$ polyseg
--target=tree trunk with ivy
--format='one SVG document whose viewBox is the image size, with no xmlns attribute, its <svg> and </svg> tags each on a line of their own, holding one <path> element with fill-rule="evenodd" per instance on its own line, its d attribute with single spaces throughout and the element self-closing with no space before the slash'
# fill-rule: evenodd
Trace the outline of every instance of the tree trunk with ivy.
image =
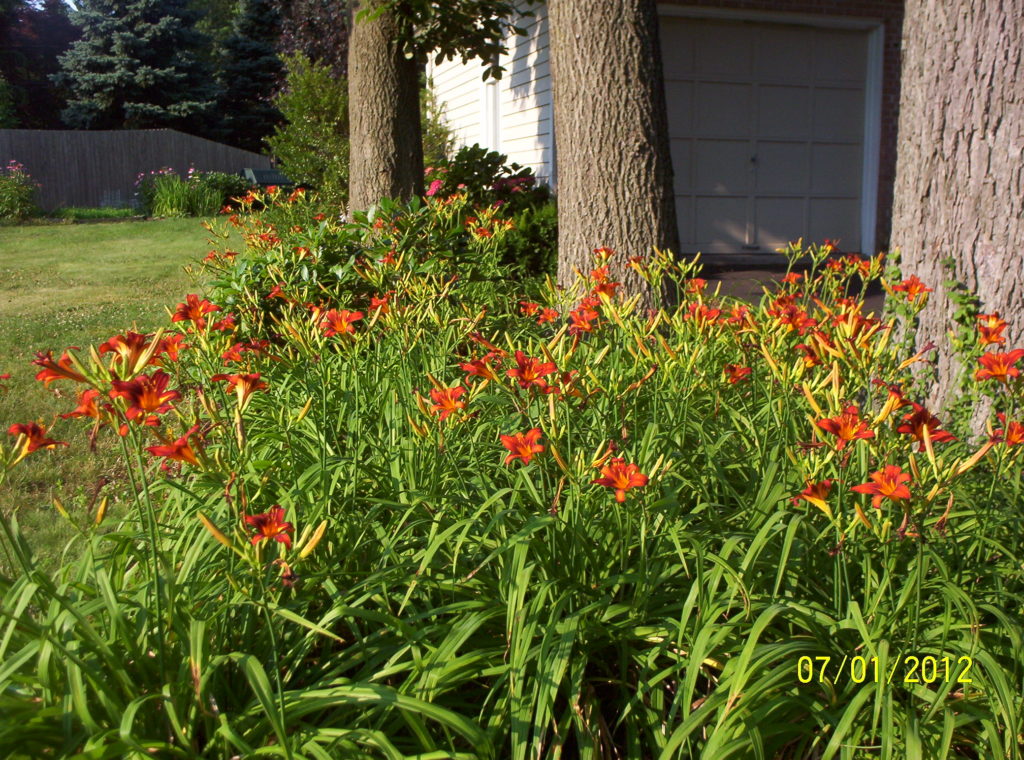
<svg viewBox="0 0 1024 760">
<path fill-rule="evenodd" d="M 348 69 L 350 140 L 349 210 L 366 210 L 384 197 L 406 199 L 422 192 L 423 164 L 419 98 L 419 62 L 413 57 L 406 57 L 401 42 L 401 29 L 396 10 L 387 9 L 373 18 L 358 18 L 357 14 L 364 9 L 372 11 L 381 6 L 380 0 L 361 0 L 355 5 L 349 41 Z"/>
<path fill-rule="evenodd" d="M 642 293 L 647 304 L 654 300 L 645 282 L 626 266 L 629 257 L 650 254 L 653 248 L 679 250 L 656 4 L 655 0 L 549 0 L 550 48 L 553 86 L 559 216 L 559 252 L 558 279 L 561 284 L 572 283 L 575 270 L 588 271 L 593 248 L 610 247 L 618 253 L 612 260 L 614 275 L 623 282 L 626 294 Z"/>
<path fill-rule="evenodd" d="M 960 334 L 975 334 L 975 318 L 969 304 L 965 304 L 963 287 L 951 297 L 942 284 L 951 279 L 976 292 L 982 313 L 997 312 L 1011 324 L 1006 333 L 1008 347 L 1019 346 L 1024 335 L 1024 194 L 1024 24 L 1024 0 L 986 3 L 907 0 L 905 15 L 898 152 L 891 242 L 900 249 L 903 277 L 915 274 L 934 290 L 916 331 L 920 346 L 934 340 L 939 349 L 936 384 L 930 402 L 937 407 L 957 399 L 958 378 L 977 366 L 961 367 L 951 355 L 955 338 L 950 338 L 951 317 L 959 312 Z"/>
</svg>

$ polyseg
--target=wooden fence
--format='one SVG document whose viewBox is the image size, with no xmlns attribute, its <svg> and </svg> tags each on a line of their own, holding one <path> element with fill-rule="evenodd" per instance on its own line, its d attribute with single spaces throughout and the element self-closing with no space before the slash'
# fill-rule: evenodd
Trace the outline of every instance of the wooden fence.
<svg viewBox="0 0 1024 760">
<path fill-rule="evenodd" d="M 20 162 L 40 186 L 36 201 L 45 210 L 73 206 L 128 206 L 133 204 L 138 174 L 170 166 L 183 175 L 193 166 L 196 170 L 236 173 L 247 167 L 268 170 L 272 166 L 268 157 L 169 129 L 92 131 L 0 129 L 0 167 L 12 160 Z"/>
</svg>

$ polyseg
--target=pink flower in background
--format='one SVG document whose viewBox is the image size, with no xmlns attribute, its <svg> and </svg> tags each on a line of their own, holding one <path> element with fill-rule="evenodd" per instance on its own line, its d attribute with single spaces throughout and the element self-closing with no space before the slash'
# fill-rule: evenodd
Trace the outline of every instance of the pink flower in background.
<svg viewBox="0 0 1024 760">
<path fill-rule="evenodd" d="M 444 182 L 440 179 L 436 179 L 431 182 L 429 187 L 426 193 L 427 196 L 432 196 L 436 194 L 443 186 Z"/>
</svg>

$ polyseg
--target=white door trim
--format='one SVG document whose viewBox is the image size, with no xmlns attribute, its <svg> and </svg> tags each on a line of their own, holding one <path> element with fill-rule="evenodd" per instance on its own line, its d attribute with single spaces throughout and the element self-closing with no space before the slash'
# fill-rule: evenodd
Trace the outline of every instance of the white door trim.
<svg viewBox="0 0 1024 760">
<path fill-rule="evenodd" d="M 864 17 L 846 17 L 782 12 L 696 7 L 659 3 L 657 9 L 660 16 L 805 25 L 814 27 L 868 31 L 866 69 L 864 89 L 864 116 L 860 223 L 862 252 L 871 255 L 875 253 L 880 157 L 883 77 L 884 73 L 884 23 L 881 19 Z"/>
</svg>

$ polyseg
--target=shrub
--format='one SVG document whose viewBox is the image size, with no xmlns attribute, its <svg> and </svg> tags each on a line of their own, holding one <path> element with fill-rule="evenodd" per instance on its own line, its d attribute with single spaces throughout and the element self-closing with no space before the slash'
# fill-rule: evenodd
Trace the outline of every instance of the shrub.
<svg viewBox="0 0 1024 760">
<path fill-rule="evenodd" d="M 36 213 L 35 194 L 38 186 L 23 166 L 16 161 L 12 160 L 0 170 L 0 220 L 7 221 L 19 221 Z"/>
<path fill-rule="evenodd" d="M 280 168 L 290 179 L 301 185 L 315 189 L 326 202 L 338 206 L 347 201 L 349 144 L 348 139 L 348 102 L 346 81 L 335 77 L 329 66 L 313 62 L 299 53 L 284 58 L 287 70 L 285 86 L 275 98 L 275 104 L 285 120 L 266 141 L 271 151 L 278 159 Z"/>
<path fill-rule="evenodd" d="M 185 179 L 180 178 L 173 169 L 167 167 L 139 175 L 136 183 L 139 205 L 146 215 L 161 217 L 213 216 L 224 207 L 229 207 L 237 203 L 234 199 L 245 196 L 251 188 L 250 184 L 240 176 L 217 172 L 200 172 L 190 168 Z"/>
<path fill-rule="evenodd" d="M 513 215 L 525 208 L 538 206 L 548 201 L 550 192 L 546 185 L 539 184 L 531 169 L 515 163 L 506 164 L 507 156 L 476 145 L 462 147 L 450 161 L 426 169 L 427 194 L 431 196 L 461 192 L 467 195 L 471 203 L 478 205 L 504 204 L 503 213 Z"/>
<path fill-rule="evenodd" d="M 915 364 L 894 341 L 894 325 L 864 312 L 862 283 L 879 279 L 882 259 L 830 258 L 827 247 L 809 250 L 810 269 L 790 272 L 754 306 L 717 296 L 693 265 L 662 254 L 625 261 L 603 248 L 574 284 L 523 292 L 495 261 L 507 223 L 493 207 L 467 225 L 470 199 L 458 194 L 402 206 L 386 202 L 342 227 L 299 193 L 268 198 L 265 215 L 233 214 L 219 234 L 246 247 L 212 252 L 204 264 L 219 283 L 213 300 L 191 293 L 178 304 L 166 333 L 115 335 L 95 351 L 38 356 L 39 379 L 82 389 L 72 416 L 123 445 L 138 514 L 113 526 L 103 509 L 55 505 L 81 532 L 79 558 L 54 579 L 40 572 L 14 515 L 0 520 L 13 569 L 0 579 L 3 745 L 17 756 L 319 757 L 840 757 L 869 746 L 885 757 L 1020 756 L 1024 534 L 1021 517 L 1024 383 L 1013 369 L 1022 356 L 989 342 L 973 379 L 994 404 L 991 432 L 980 441 L 953 436 L 926 407 Z M 24 457 L 59 452 L 59 432 L 24 420 L 0 449 L 0 477 Z M 629 268 L 657 293 L 671 280 L 682 302 L 650 312 L 622 296 L 617 276 Z M 910 278 L 885 285 L 915 313 L 928 297 Z M 983 322 L 978 341 L 991 341 L 999 326 Z"/>
</svg>

